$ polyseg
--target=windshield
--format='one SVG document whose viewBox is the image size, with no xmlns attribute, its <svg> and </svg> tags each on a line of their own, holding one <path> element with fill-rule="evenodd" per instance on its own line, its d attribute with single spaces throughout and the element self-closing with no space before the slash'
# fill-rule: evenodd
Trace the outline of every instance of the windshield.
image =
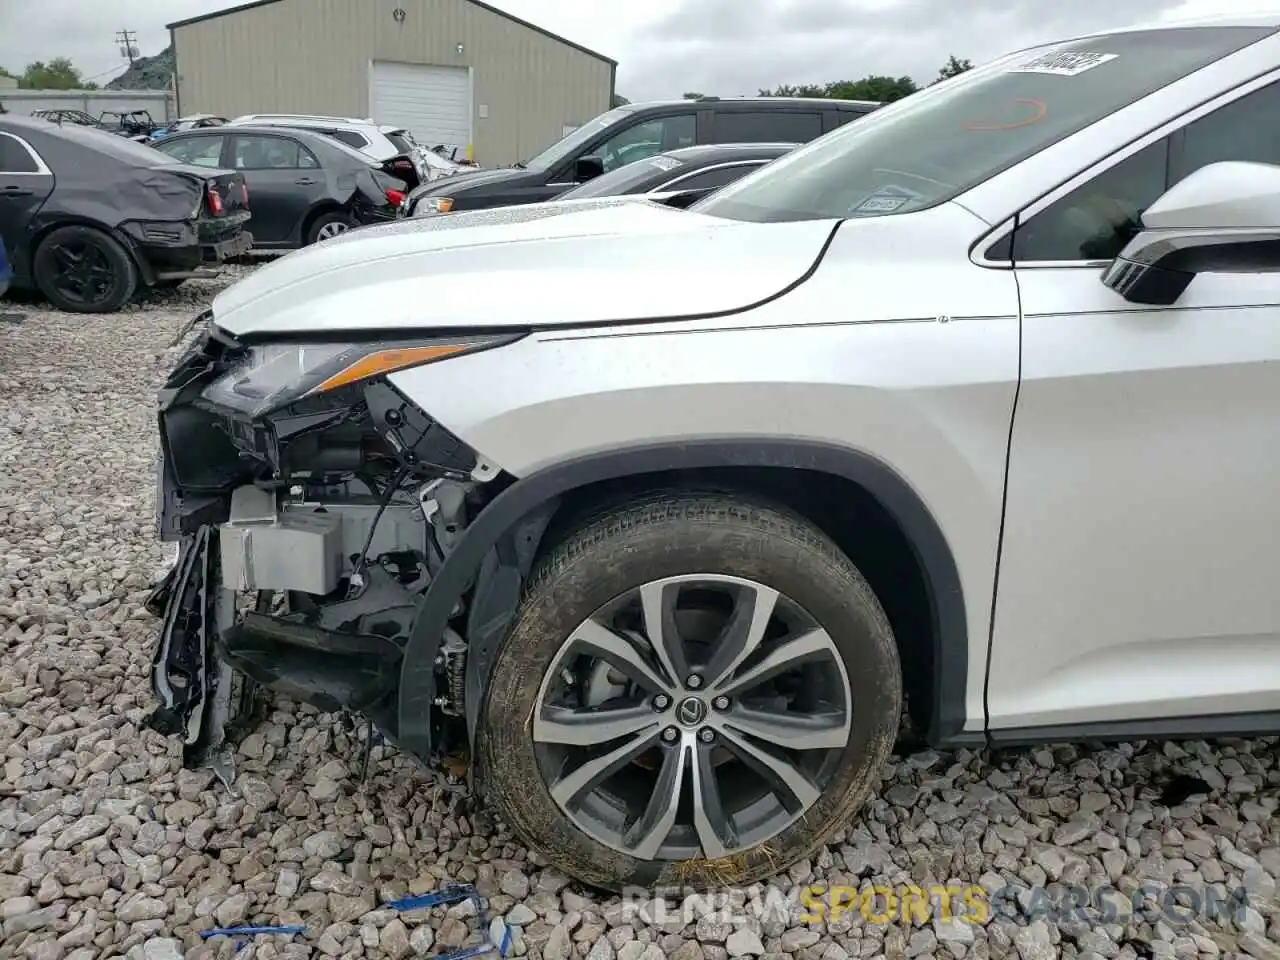
<svg viewBox="0 0 1280 960">
<path fill-rule="evenodd" d="M 580 186 L 568 191 L 557 198 L 562 200 L 619 196 L 644 190 L 651 181 L 665 182 L 665 178 L 660 175 L 665 172 L 675 176 L 674 172 L 685 166 L 680 160 L 666 155 L 659 155 L 632 163 L 596 177 Z"/>
<path fill-rule="evenodd" d="M 709 215 L 758 222 L 885 216 L 921 210 L 948 201 L 1051 145 L 1167 85 L 1274 32 L 1260 28 L 1192 27 L 1128 32 L 1044 46 L 1007 57 L 900 100 L 809 144 L 693 205 L 690 209 Z"/>
<path fill-rule="evenodd" d="M 622 106 L 609 111 L 599 116 L 574 130 L 524 164 L 528 169 L 540 171 L 548 169 L 560 163 L 591 138 L 636 110 L 634 106 Z"/>
</svg>

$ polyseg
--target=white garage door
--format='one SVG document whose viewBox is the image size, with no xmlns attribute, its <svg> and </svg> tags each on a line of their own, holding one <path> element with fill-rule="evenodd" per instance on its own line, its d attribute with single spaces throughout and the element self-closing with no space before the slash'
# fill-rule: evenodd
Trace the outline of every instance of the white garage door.
<svg viewBox="0 0 1280 960">
<path fill-rule="evenodd" d="M 443 143 L 465 148 L 471 141 L 471 82 L 468 68 L 379 61 L 374 61 L 372 70 L 370 95 L 371 115 L 378 123 L 395 125 L 408 129 L 418 142 L 428 147 Z"/>
</svg>

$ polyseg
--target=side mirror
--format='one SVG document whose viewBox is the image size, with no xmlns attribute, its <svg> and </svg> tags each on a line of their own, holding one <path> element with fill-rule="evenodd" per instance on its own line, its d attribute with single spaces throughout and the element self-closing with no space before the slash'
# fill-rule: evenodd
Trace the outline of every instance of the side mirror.
<svg viewBox="0 0 1280 960">
<path fill-rule="evenodd" d="M 593 179 L 603 174 L 604 170 L 603 160 L 597 157 L 582 157 L 575 161 L 573 172 L 573 178 L 575 182 L 581 184 Z"/>
<path fill-rule="evenodd" d="M 1280 166 L 1262 163 L 1230 161 L 1206 165 L 1176 184 L 1152 204 L 1142 215 L 1143 228 L 1125 247 L 1103 274 L 1102 282 L 1132 303 L 1172 306 L 1199 272 L 1247 273 L 1280 270 Z"/>
</svg>

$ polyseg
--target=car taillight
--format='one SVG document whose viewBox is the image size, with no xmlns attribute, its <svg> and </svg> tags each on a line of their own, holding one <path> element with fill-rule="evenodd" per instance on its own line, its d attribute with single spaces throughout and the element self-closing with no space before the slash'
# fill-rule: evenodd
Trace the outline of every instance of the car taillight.
<svg viewBox="0 0 1280 960">
<path fill-rule="evenodd" d="M 414 171 L 414 166 L 410 161 L 403 159 L 397 159 L 390 164 L 393 169 L 401 170 Z"/>
<path fill-rule="evenodd" d="M 210 213 L 214 216 L 221 216 L 224 212 L 224 204 L 213 183 L 208 183 L 206 191 L 207 202 Z"/>
<path fill-rule="evenodd" d="M 392 189 L 387 189 L 385 193 L 388 203 L 394 207 L 399 207 L 406 201 L 406 195 L 403 191 Z"/>
<path fill-rule="evenodd" d="M 249 192 L 247 186 L 247 182 L 242 182 L 241 187 L 242 204 L 247 208 L 249 204 Z"/>
</svg>

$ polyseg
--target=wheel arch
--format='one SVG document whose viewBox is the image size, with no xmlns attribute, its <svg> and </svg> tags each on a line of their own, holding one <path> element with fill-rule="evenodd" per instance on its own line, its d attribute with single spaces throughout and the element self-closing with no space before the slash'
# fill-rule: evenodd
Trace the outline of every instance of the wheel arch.
<svg viewBox="0 0 1280 960">
<path fill-rule="evenodd" d="M 866 527 L 840 524 L 858 511 L 858 520 L 888 521 L 902 538 L 903 558 L 914 566 L 925 610 L 920 611 L 911 596 L 904 596 L 890 618 L 919 617 L 915 643 L 927 643 L 927 668 L 915 677 L 915 697 L 927 696 L 925 731 L 929 742 L 941 745 L 961 735 L 965 722 L 965 693 L 969 662 L 965 605 L 957 564 L 940 526 L 913 487 L 892 468 L 862 451 L 800 440 L 734 438 L 631 447 L 589 455 L 550 466 L 510 484 L 481 511 L 422 596 L 404 656 L 399 691 L 397 742 L 424 760 L 431 754 L 431 710 L 435 696 L 435 661 L 444 632 L 463 595 L 475 585 L 469 628 L 465 702 L 468 728 L 473 736 L 493 657 L 514 616 L 525 574 L 551 524 L 611 490 L 696 481 L 730 482 L 757 494 L 771 495 L 804 514 L 803 504 L 780 492 L 779 478 L 820 481 L 827 493 L 861 491 L 863 509 L 816 521 L 848 554 L 852 531 Z M 909 645 L 905 653 L 923 656 L 926 650 Z M 875 589 L 876 572 L 863 571 Z M 807 496 L 816 488 L 800 484 Z"/>
</svg>

